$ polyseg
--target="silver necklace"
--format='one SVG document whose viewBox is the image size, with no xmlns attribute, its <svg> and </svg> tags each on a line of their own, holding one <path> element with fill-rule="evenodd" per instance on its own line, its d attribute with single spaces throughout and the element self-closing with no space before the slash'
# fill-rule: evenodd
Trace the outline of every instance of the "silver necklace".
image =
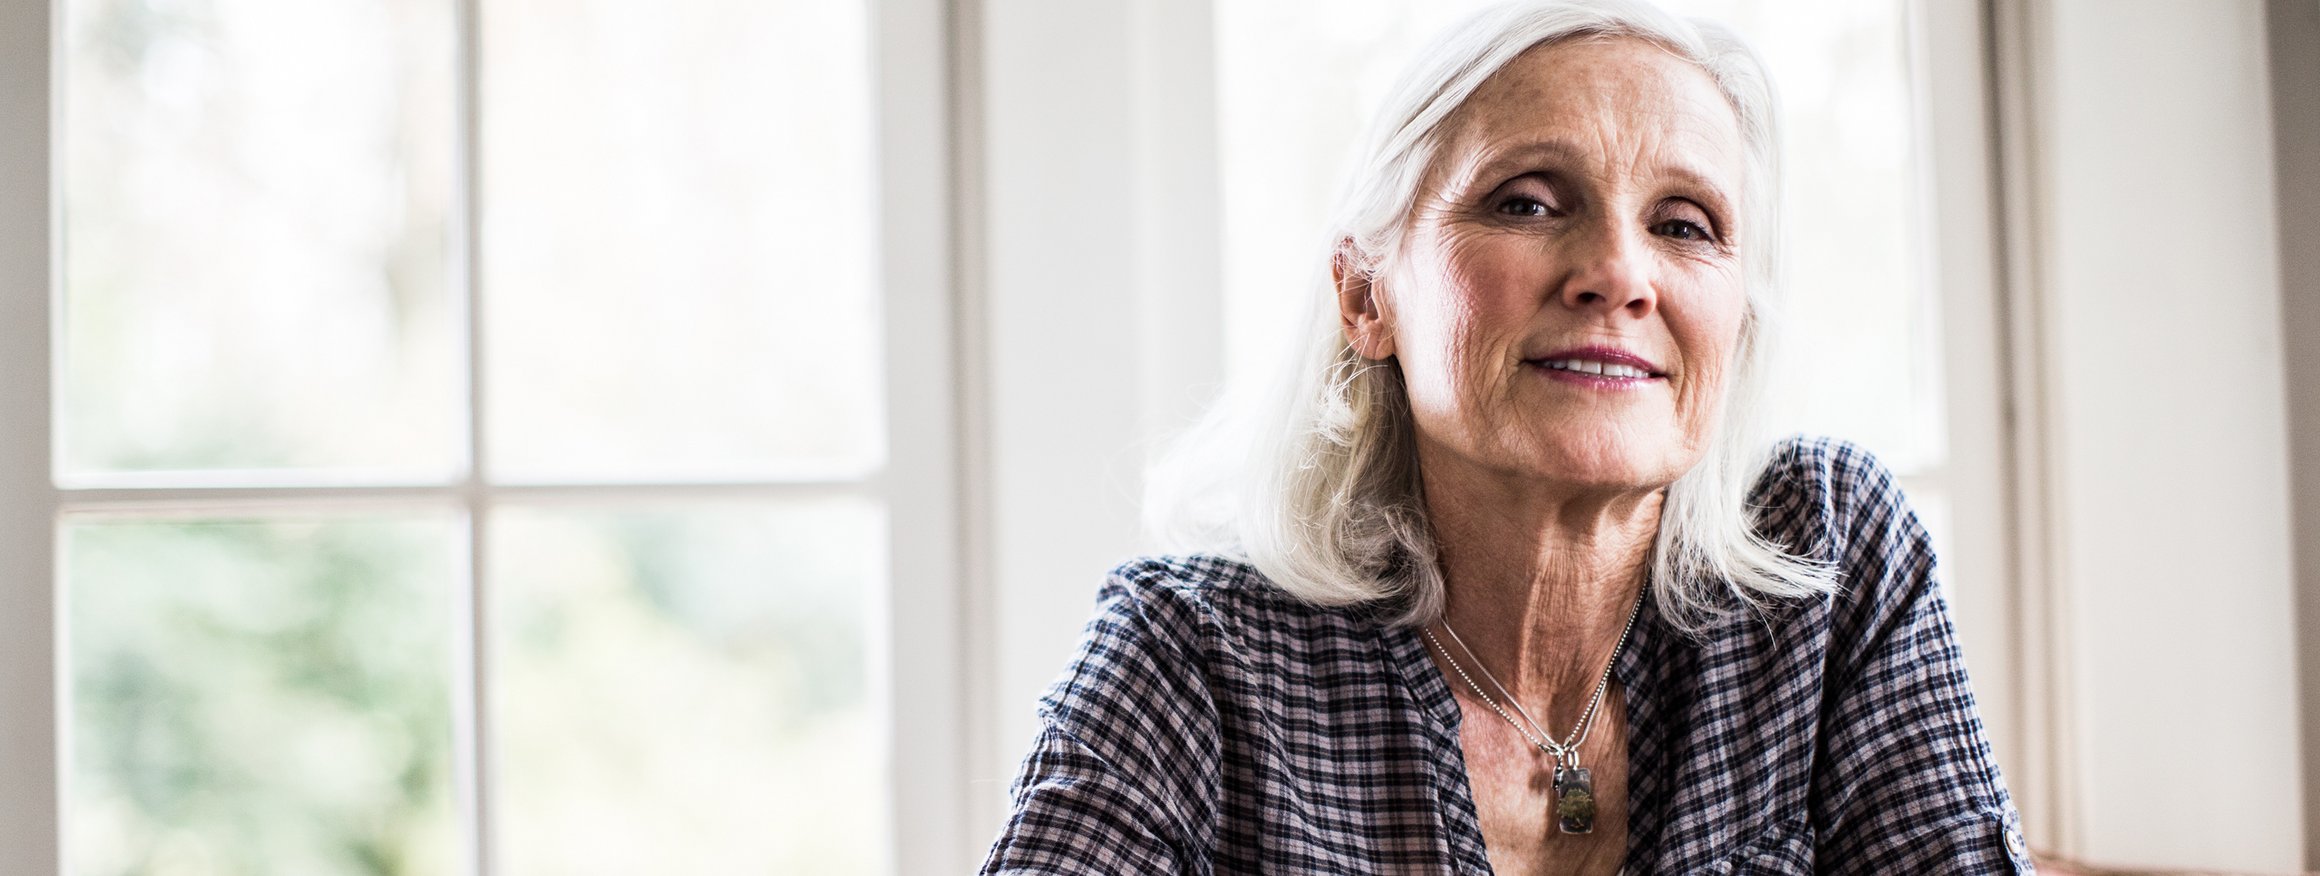
<svg viewBox="0 0 2320 876">
<path fill-rule="evenodd" d="M 1568 834 L 1591 834 L 1596 810 L 1590 770 L 1580 765 L 1579 748 L 1589 733 L 1618 659 L 1629 639 L 1640 611 L 1644 594 L 1639 587 L 1638 596 L 1581 717 L 1561 741 L 1554 740 L 1493 675 L 1444 619 L 1438 621 L 1500 695 L 1495 699 L 1477 683 L 1430 629 L 1423 631 L 1428 641 L 1482 702 L 1510 724 L 1528 742 L 1555 759 L 1553 787 L 1555 821 L 1560 832 Z M 1501 697 L 1515 711 L 1511 713 L 1498 702 Z"/>
</svg>

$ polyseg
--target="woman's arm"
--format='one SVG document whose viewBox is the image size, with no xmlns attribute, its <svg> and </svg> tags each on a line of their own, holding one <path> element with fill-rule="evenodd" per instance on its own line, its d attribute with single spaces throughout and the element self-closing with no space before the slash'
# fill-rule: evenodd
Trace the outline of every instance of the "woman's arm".
<svg viewBox="0 0 2320 876">
<path fill-rule="evenodd" d="M 1012 813 L 981 869 L 986 874 L 1208 874 L 1217 776 L 1217 717 L 1197 656 L 1203 612 L 1191 599 L 1168 589 L 1143 586 L 1116 574 L 1106 584 L 1070 669 L 1041 701 L 1042 729 L 1014 784 Z"/>
<path fill-rule="evenodd" d="M 1831 534 L 1845 589 L 1836 604 L 1812 793 L 1819 868 L 1831 873 L 2019 873 L 2033 870 L 2019 822 L 1977 711 L 1926 533 L 1887 470 L 1857 449 L 1838 444 L 1830 465 Z"/>
</svg>

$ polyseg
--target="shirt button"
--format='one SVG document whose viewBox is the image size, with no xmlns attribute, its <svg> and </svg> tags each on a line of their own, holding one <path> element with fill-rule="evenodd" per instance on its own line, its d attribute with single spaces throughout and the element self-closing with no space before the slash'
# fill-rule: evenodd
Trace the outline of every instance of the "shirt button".
<svg viewBox="0 0 2320 876">
<path fill-rule="evenodd" d="M 2018 830 L 2008 829 L 2005 833 L 2005 843 L 2009 852 L 2018 857 L 2027 855 L 2026 843 L 2022 835 Z"/>
</svg>

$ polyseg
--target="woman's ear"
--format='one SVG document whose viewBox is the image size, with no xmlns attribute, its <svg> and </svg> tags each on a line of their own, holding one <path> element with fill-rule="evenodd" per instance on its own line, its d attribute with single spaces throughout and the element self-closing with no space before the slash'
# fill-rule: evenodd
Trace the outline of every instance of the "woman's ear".
<svg viewBox="0 0 2320 876">
<path fill-rule="evenodd" d="M 1341 241 L 1332 258 L 1331 271 L 1339 306 L 1342 330 L 1352 350 L 1367 360 L 1383 360 L 1395 355 L 1391 309 L 1378 282 L 1378 274 L 1367 261 L 1356 253 L 1351 240 Z"/>
</svg>

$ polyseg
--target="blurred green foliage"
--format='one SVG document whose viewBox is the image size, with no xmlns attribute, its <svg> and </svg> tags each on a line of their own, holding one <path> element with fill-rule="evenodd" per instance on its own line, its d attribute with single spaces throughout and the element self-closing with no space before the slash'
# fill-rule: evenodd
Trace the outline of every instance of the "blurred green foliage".
<svg viewBox="0 0 2320 876">
<path fill-rule="evenodd" d="M 625 874 L 638 872 L 847 874 L 876 872 L 884 847 L 879 739 L 870 718 L 864 618 L 867 594 L 874 593 L 883 516 L 871 501 L 830 500 L 750 506 L 602 510 L 510 508 L 494 514 L 487 568 L 492 669 L 496 856 L 506 873 Z"/>
<path fill-rule="evenodd" d="M 488 567 L 496 862 L 508 873 L 874 873 L 885 845 L 863 633 L 884 517 L 871 501 L 834 500 L 769 506 L 616 512 L 502 508 L 494 517 Z M 87 520 L 66 527 L 74 766 L 68 794 L 69 854 L 75 876 L 250 874 L 430 874 L 458 872 L 463 861 L 454 784 L 452 647 L 459 522 L 450 516 L 246 521 Z"/>
<path fill-rule="evenodd" d="M 449 521 L 90 522 L 68 528 L 73 769 L 68 815 L 73 871 L 84 876 L 161 873 L 427 874 L 452 872 L 456 847 L 452 781 Z"/>
</svg>

